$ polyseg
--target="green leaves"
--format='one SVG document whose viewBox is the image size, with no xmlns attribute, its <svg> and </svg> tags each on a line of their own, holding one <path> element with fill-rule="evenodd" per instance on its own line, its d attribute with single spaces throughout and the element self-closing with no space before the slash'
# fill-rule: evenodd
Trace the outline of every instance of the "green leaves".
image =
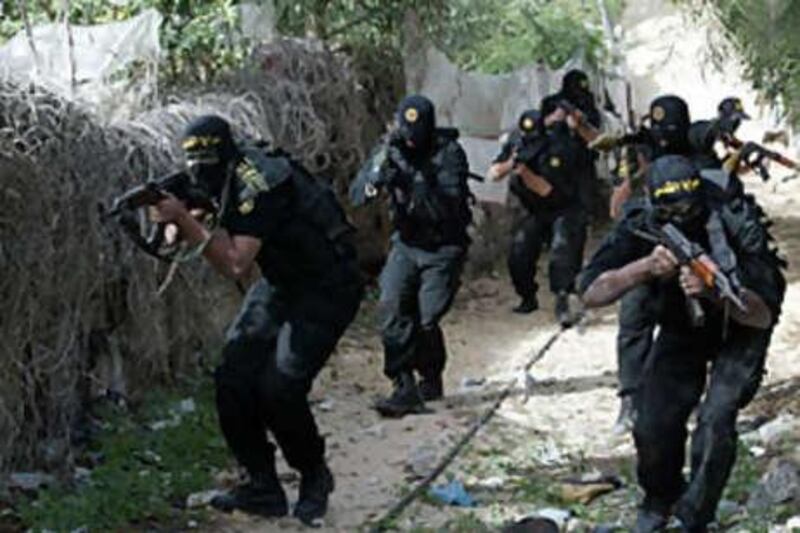
<svg viewBox="0 0 800 533">
<path fill-rule="evenodd" d="M 746 75 L 768 101 L 781 100 L 791 123 L 800 124 L 800 112 L 797 105 L 800 101 L 800 35 L 796 30 L 800 25 L 800 3 L 789 0 L 772 0 L 768 2 L 761 0 L 683 0 L 683 4 L 688 4 L 699 10 L 707 10 L 714 14 L 722 26 L 726 40 L 743 61 Z M 731 55 L 722 51 L 719 55 L 723 68 L 725 61 L 732 60 Z"/>
</svg>

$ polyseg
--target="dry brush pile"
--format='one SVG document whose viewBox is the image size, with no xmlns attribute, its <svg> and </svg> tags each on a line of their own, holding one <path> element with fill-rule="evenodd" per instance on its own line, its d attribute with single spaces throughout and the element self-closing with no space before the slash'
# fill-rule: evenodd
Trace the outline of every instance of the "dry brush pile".
<svg viewBox="0 0 800 533">
<path fill-rule="evenodd" d="M 108 125 L 75 104 L 37 88 L 0 81 L 0 335 L 0 473 L 13 469 L 69 464 L 72 435 L 88 400 L 108 388 L 132 397 L 156 383 L 169 383 L 198 371 L 200 354 L 208 355 L 237 303 L 236 291 L 197 261 L 182 268 L 162 296 L 155 293 L 168 268 L 137 251 L 98 215 L 98 206 L 131 185 L 177 167 L 176 136 L 192 116 L 213 111 L 231 120 L 238 133 L 266 138 L 296 154 L 311 170 L 330 177 L 342 192 L 373 138 L 365 131 L 377 131 L 351 73 L 338 57 L 309 42 L 283 40 L 259 49 L 251 67 L 214 94 L 198 95 L 156 109 L 121 124 Z"/>
</svg>

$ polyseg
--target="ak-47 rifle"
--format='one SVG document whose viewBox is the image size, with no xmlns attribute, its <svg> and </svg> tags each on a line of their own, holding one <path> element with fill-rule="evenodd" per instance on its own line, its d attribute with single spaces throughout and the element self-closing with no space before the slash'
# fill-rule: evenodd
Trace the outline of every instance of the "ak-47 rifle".
<svg viewBox="0 0 800 533">
<path fill-rule="evenodd" d="M 126 235 L 143 251 L 161 260 L 172 260 L 179 250 L 173 243 L 167 243 L 165 234 L 166 224 L 150 222 L 144 211 L 169 195 L 173 195 L 182 201 L 189 210 L 199 209 L 214 216 L 218 214 L 218 205 L 206 188 L 196 182 L 187 171 L 178 171 L 136 186 L 124 192 L 113 200 L 110 208 L 106 210 L 101 205 L 101 217 L 105 220 L 112 218 L 118 222 Z"/>
<path fill-rule="evenodd" d="M 732 148 L 739 150 L 749 144 L 755 148 L 754 153 L 759 154 L 752 160 L 743 161 L 749 166 L 757 171 L 765 182 L 770 178 L 767 170 L 762 163 L 764 159 L 769 159 L 783 166 L 792 170 L 800 170 L 800 164 L 777 152 L 769 149 L 757 143 L 751 141 L 745 142 L 732 135 L 725 135 L 723 141 Z"/>
<path fill-rule="evenodd" d="M 746 311 L 746 307 L 741 297 L 741 286 L 736 279 L 725 274 L 700 245 L 691 241 L 674 224 L 668 223 L 651 231 L 633 230 L 634 234 L 646 240 L 665 246 L 675 257 L 681 266 L 688 266 L 718 298 L 726 302 L 730 302 L 742 311 Z M 698 301 L 693 298 L 687 298 L 689 315 L 693 326 L 698 327 L 704 323 L 704 312 Z"/>
</svg>

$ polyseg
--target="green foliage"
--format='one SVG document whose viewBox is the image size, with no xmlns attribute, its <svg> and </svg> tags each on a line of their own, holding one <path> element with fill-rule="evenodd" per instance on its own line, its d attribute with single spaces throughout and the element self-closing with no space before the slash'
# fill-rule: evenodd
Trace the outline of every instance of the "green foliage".
<svg viewBox="0 0 800 533">
<path fill-rule="evenodd" d="M 217 425 L 211 383 L 206 383 L 193 395 L 197 406 L 194 412 L 181 414 L 179 424 L 155 431 L 146 426 L 155 420 L 174 419 L 176 406 L 182 396 L 176 393 L 154 392 L 134 415 L 109 409 L 103 418 L 105 427 L 92 449 L 104 456 L 104 462 L 92 471 L 89 479 L 85 484 L 49 488 L 39 493 L 36 500 L 26 501 L 19 506 L 19 514 L 25 526 L 37 530 L 72 530 L 83 526 L 92 531 L 122 530 L 133 524 L 152 523 L 166 524 L 203 518 L 199 510 L 184 514 L 178 510 L 189 494 L 210 488 L 213 471 L 227 465 L 228 455 Z"/>
<path fill-rule="evenodd" d="M 278 30 L 287 35 L 318 37 L 358 58 L 368 56 L 388 67 L 398 68 L 403 34 L 403 24 L 409 11 L 415 12 L 431 39 L 463 67 L 491 73 L 503 73 L 530 62 L 541 62 L 556 68 L 572 57 L 581 57 L 591 63 L 600 62 L 604 53 L 600 20 L 596 2 L 581 0 L 404 0 L 274 0 Z M 230 68 L 241 64 L 249 50 L 249 45 L 238 32 L 237 0 L 133 0 L 118 3 L 105 0 L 70 0 L 69 20 L 73 24 L 91 24 L 125 19 L 149 8 L 157 8 L 164 17 L 161 33 L 161 43 L 165 51 L 161 74 L 166 83 L 209 81 Z M 24 4 L 17 1 L 0 3 L 0 43 L 24 28 L 24 15 L 19 6 L 27 5 L 27 17 L 32 25 L 63 20 L 62 0 L 38 0 Z M 619 12 L 622 0 L 606 0 L 612 16 Z"/>
<path fill-rule="evenodd" d="M 705 10 L 712 12 L 722 25 L 727 40 L 743 61 L 746 75 L 767 100 L 781 99 L 793 124 L 800 124 L 800 35 L 796 32 L 800 24 L 800 3 L 792 0 L 774 0 L 767 2 L 760 0 L 679 0 L 682 4 L 687 4 L 700 11 Z M 730 54 L 721 49 L 718 54 L 721 66 L 730 61 Z"/>
<path fill-rule="evenodd" d="M 439 43 L 463 67 L 491 73 L 502 73 L 531 62 L 541 62 L 551 67 L 559 67 L 572 57 L 579 57 L 591 64 L 596 64 L 602 59 L 604 51 L 600 18 L 595 2 L 567 0 L 556 2 L 520 0 L 501 2 L 494 0 L 461 0 L 448 3 L 447 24 L 431 34 L 440 36 Z M 609 9 L 614 13 L 619 9 L 619 2 L 608 2 Z"/>
<path fill-rule="evenodd" d="M 161 45 L 165 51 L 161 72 L 163 80 L 169 83 L 192 81 L 209 81 L 230 67 L 240 65 L 248 50 L 248 44 L 238 32 L 237 0 L 130 0 L 126 2 L 110 2 L 106 0 L 71 0 L 68 16 L 71 24 L 97 24 L 127 19 L 149 8 L 155 8 L 165 17 L 161 29 Z M 62 0 L 38 0 L 33 2 L 8 1 L 0 3 L 0 43 L 24 28 L 25 14 L 31 25 L 63 21 Z M 22 5 L 27 6 L 26 14 L 19 9 Z"/>
<path fill-rule="evenodd" d="M 525 64 L 540 61 L 554 67 L 562 65 L 569 58 L 579 55 L 591 63 L 599 61 L 604 54 L 600 18 L 595 2 L 580 0 L 562 0 L 558 2 L 543 0 L 436 0 L 432 1 L 400 0 L 396 2 L 340 0 L 276 0 L 279 30 L 290 35 L 314 35 L 349 48 L 380 50 L 401 48 L 405 15 L 410 10 L 414 10 L 431 39 L 463 67 L 491 73 L 506 72 Z M 612 16 L 620 12 L 621 0 L 606 1 Z"/>
</svg>

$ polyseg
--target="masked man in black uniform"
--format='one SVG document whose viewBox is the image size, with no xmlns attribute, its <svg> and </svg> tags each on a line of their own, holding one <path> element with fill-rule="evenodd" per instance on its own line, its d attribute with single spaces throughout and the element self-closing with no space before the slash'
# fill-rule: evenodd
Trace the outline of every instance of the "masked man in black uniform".
<svg viewBox="0 0 800 533">
<path fill-rule="evenodd" d="M 653 161 L 647 172 L 648 197 L 652 207 L 629 207 L 587 265 L 580 281 L 586 307 L 607 306 L 638 286 L 649 285 L 658 333 L 647 360 L 635 398 L 637 416 L 634 427 L 639 482 L 645 492 L 635 530 L 640 533 L 664 530 L 671 514 L 677 516 L 685 532 L 704 532 L 712 520 L 735 459 L 737 436 L 735 427 L 738 411 L 752 399 L 760 383 L 772 330 L 778 318 L 785 288 L 780 261 L 768 244 L 770 239 L 757 206 L 745 198 L 726 196 L 724 183 L 704 179 L 689 158 L 667 154 Z M 741 309 L 713 290 L 688 266 L 679 264 L 675 253 L 643 236 L 669 222 L 704 251 L 699 259 L 713 261 L 735 284 Z M 698 420 L 691 442 L 691 474 L 688 481 L 683 477 L 688 417 L 699 403 Z"/>
<path fill-rule="evenodd" d="M 389 194 L 395 231 L 391 239 L 391 248 L 380 278 L 381 297 L 382 335 L 385 354 L 385 374 L 394 382 L 394 393 L 376 404 L 376 409 L 384 416 L 397 417 L 423 410 L 425 400 L 436 400 L 443 396 L 442 374 L 445 366 L 446 352 L 444 338 L 439 322 L 449 308 L 459 286 L 460 275 L 470 241 L 466 230 L 472 219 L 470 207 L 471 196 L 467 182 L 469 171 L 466 155 L 457 141 L 458 130 L 436 127 L 435 112 L 432 102 L 423 96 L 415 95 L 404 98 L 397 110 L 397 127 L 373 152 L 351 187 L 351 198 L 356 206 L 376 196 L 382 188 Z"/>
<path fill-rule="evenodd" d="M 521 114 L 517 131 L 513 132 L 490 169 L 490 177 L 497 180 L 511 173 L 509 188 L 518 198 L 528 213 L 515 231 L 508 259 L 509 270 L 514 287 L 522 301 L 513 311 L 520 313 L 529 313 L 538 309 L 537 286 L 535 281 L 536 267 L 543 245 L 550 245 L 549 270 L 550 289 L 556 296 L 556 317 L 563 326 L 572 324 L 565 297 L 574 290 L 574 281 L 581 267 L 583 246 L 586 238 L 585 210 L 580 198 L 578 181 L 580 170 L 585 162 L 579 156 L 590 157 L 562 121 L 545 128 L 540 114 L 534 109 Z"/>
<path fill-rule="evenodd" d="M 180 201 L 171 196 L 156 204 L 156 220 L 176 225 L 185 242 L 202 247 L 202 253 L 216 270 L 230 278 L 243 279 L 258 265 L 263 277 L 250 287 L 239 314 L 228 331 L 221 364 L 216 371 L 217 406 L 222 432 L 231 451 L 249 475 L 249 482 L 211 502 L 215 507 L 228 511 L 235 509 L 270 517 L 288 513 L 287 500 L 275 471 L 274 446 L 268 439 L 267 430 L 275 438 L 290 466 L 301 473 L 300 491 L 294 514 L 307 524 L 324 515 L 335 482 L 324 458 L 325 447 L 306 398 L 313 381 L 358 310 L 363 291 L 355 251 L 350 240 L 352 230 L 330 187 L 313 177 L 285 153 L 254 144 L 235 144 L 228 122 L 216 116 L 202 116 L 188 125 L 182 144 L 193 180 L 204 185 L 221 206 L 219 228 L 212 232 L 192 217 Z"/>
</svg>

